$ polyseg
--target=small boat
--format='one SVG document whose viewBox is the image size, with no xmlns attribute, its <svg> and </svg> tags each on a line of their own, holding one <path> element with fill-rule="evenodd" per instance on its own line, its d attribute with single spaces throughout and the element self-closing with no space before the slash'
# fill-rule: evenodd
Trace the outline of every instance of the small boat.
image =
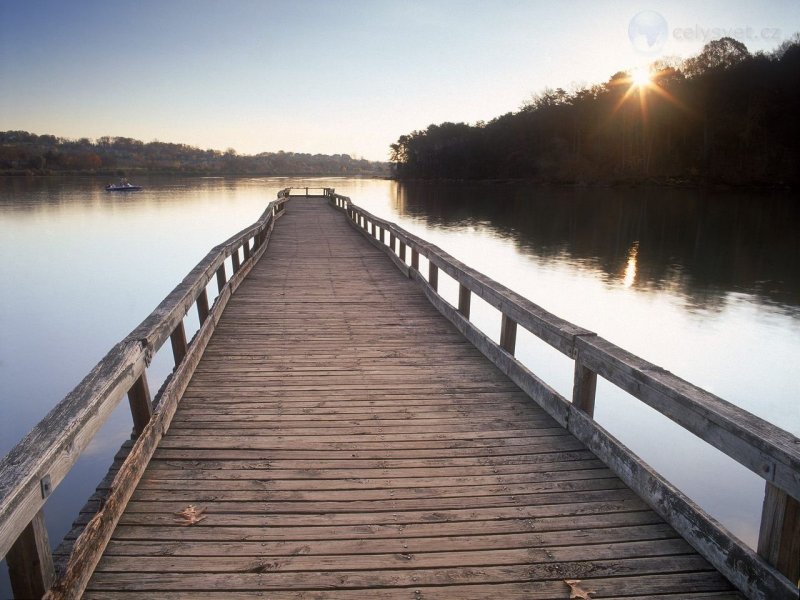
<svg viewBox="0 0 800 600">
<path fill-rule="evenodd" d="M 110 184 L 105 187 L 105 191 L 138 191 L 143 189 L 142 186 L 134 185 L 123 179 L 118 183 L 114 184 Z"/>
</svg>

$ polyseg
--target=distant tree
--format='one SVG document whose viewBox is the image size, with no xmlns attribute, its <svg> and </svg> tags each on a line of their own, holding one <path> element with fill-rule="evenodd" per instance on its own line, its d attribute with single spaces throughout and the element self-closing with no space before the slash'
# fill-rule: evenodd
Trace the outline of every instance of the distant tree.
<svg viewBox="0 0 800 600">
<path fill-rule="evenodd" d="M 724 69 L 729 68 L 745 60 L 751 56 L 744 43 L 729 37 L 724 37 L 707 43 L 699 55 L 685 61 L 684 72 L 691 77 L 697 76 L 713 69 Z"/>
</svg>

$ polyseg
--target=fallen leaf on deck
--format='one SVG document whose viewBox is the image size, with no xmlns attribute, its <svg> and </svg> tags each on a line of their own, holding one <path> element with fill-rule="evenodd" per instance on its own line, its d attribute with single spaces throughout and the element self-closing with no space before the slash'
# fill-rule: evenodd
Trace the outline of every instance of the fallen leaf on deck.
<svg viewBox="0 0 800 600">
<path fill-rule="evenodd" d="M 174 513 L 181 518 L 174 519 L 175 521 L 185 526 L 193 525 L 207 518 L 202 514 L 205 512 L 205 508 L 199 508 L 193 505 L 189 505 L 180 512 Z"/>
<path fill-rule="evenodd" d="M 570 599 L 593 600 L 590 595 L 596 592 L 595 591 L 584 588 L 581 580 L 563 580 L 570 588 Z"/>
</svg>

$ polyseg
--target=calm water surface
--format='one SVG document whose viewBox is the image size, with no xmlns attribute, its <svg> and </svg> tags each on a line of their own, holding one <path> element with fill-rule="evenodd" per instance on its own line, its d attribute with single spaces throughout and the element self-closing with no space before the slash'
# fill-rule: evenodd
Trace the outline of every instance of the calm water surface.
<svg viewBox="0 0 800 600">
<path fill-rule="evenodd" d="M 557 314 L 800 436 L 800 386 L 795 370 L 800 351 L 800 197 L 737 192 L 711 193 L 689 190 L 601 190 L 545 188 L 521 184 L 403 184 L 379 180 L 325 179 L 296 181 L 290 179 L 154 178 L 140 180 L 145 192 L 114 196 L 101 190 L 106 182 L 87 178 L 64 179 L 0 178 L 0 279 L 5 285 L 0 301 L 0 451 L 4 454 L 90 370 L 109 348 L 136 326 L 211 247 L 255 220 L 278 191 L 288 185 L 330 186 L 375 214 L 394 221 Z M 602 379 L 598 384 L 597 419 L 744 540 L 754 544 L 764 487 L 760 479 Z M 61 539 L 131 428 L 127 405 L 124 401 L 45 507 L 52 542 Z M 552 386 L 569 398 L 572 382 L 572 362 L 522 330 L 518 335 L 518 357 Z M 474 321 L 496 340 L 499 336 L 499 314 L 473 297 Z M 158 355 L 149 374 L 155 389 L 171 367 L 168 348 Z M 445 296 L 456 303 L 457 285 L 442 273 L 439 282 Z M 186 322 L 190 333 L 198 326 L 192 313 Z"/>
</svg>

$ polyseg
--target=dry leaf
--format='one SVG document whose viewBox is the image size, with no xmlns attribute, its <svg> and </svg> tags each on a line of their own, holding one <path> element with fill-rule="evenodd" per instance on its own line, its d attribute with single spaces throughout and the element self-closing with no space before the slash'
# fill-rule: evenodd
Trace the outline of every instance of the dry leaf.
<svg viewBox="0 0 800 600">
<path fill-rule="evenodd" d="M 570 599 L 592 600 L 591 595 L 596 591 L 586 589 L 581 585 L 583 581 L 579 580 L 563 580 L 570 588 Z"/>
<path fill-rule="evenodd" d="M 205 508 L 199 508 L 193 505 L 189 505 L 180 512 L 174 513 L 181 518 L 175 519 L 175 521 L 185 526 L 193 525 L 207 518 L 202 514 L 205 512 Z"/>
</svg>

